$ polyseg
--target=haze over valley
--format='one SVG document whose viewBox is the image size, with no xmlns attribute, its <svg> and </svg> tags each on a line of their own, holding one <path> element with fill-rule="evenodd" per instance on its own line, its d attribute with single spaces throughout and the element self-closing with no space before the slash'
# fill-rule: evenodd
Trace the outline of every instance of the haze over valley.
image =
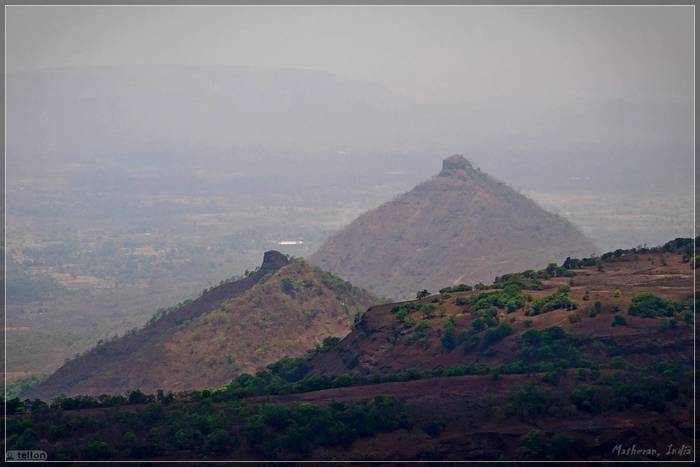
<svg viewBox="0 0 700 467">
<path fill-rule="evenodd" d="M 207 414 L 214 404 L 231 402 L 237 425 L 169 433 L 163 418 L 150 418 L 141 425 L 144 446 L 126 436 L 109 449 L 54 439 L 41 430 L 14 432 L 9 444 L 32 450 L 36 442 L 69 460 L 184 458 L 194 453 L 219 460 L 234 452 L 240 459 L 385 459 L 379 451 L 414 460 L 472 458 L 557 458 L 555 451 L 525 449 L 532 419 L 504 408 L 545 386 L 563 412 L 553 415 L 540 407 L 537 417 L 562 417 L 562 433 L 576 437 L 584 423 L 601 423 L 602 436 L 586 430 L 579 447 L 560 448 L 576 458 L 602 459 L 624 423 L 616 418 L 601 422 L 606 410 L 635 419 L 634 439 L 654 440 L 643 424 L 672 424 L 668 437 L 687 442 L 689 332 L 694 321 L 691 277 L 699 261 L 694 246 L 694 21 L 685 7 L 280 7 L 14 7 L 7 8 L 5 268 L 7 396 L 16 398 L 9 419 L 29 421 L 41 410 L 19 401 L 26 396 L 50 400 L 67 393 L 60 410 L 111 410 L 124 404 L 174 414 L 194 401 Z M 391 413 L 367 433 L 352 429 L 339 445 L 308 432 L 290 433 L 291 421 L 274 425 L 280 445 L 261 442 L 256 407 L 242 416 L 237 404 L 249 397 L 253 408 L 264 398 L 285 407 L 306 401 L 324 408 L 329 400 L 368 403 L 361 411 Z M 673 372 L 663 403 L 647 399 L 594 410 L 567 392 L 584 381 L 596 390 L 625 392 L 603 377 L 619 370 L 631 381 L 655 353 L 677 366 L 650 370 L 647 389 Z M 474 423 L 450 420 L 450 407 L 466 417 L 461 400 L 491 383 L 495 400 L 474 398 Z M 452 396 L 420 396 L 433 376 Z M 565 361 L 533 347 L 549 339 Z M 671 406 L 666 415 L 640 415 L 637 408 L 654 409 Z M 526 382 L 534 384 L 525 396 L 508 392 Z M 402 412 L 403 403 L 414 404 L 416 420 Z"/>
<path fill-rule="evenodd" d="M 676 98 L 653 103 L 591 100 L 554 107 L 536 99 L 479 101 L 429 105 L 401 96 L 378 84 L 345 79 L 324 72 L 206 66 L 121 66 L 22 72 L 8 75 L 8 268 L 20 282 L 8 290 L 12 327 L 24 330 L 9 333 L 8 340 L 26 351 L 10 357 L 11 372 L 46 372 L 98 341 L 144 323 L 157 308 L 170 306 L 219 281 L 253 268 L 264 251 L 274 248 L 299 257 L 309 255 L 340 227 L 427 178 L 448 154 L 464 152 L 473 163 L 577 224 L 601 249 L 653 244 L 692 232 L 692 199 L 687 195 L 691 173 L 690 105 Z M 69 291 L 52 295 L 47 306 L 40 296 L 24 297 L 22 277 L 52 278 Z M 55 333 L 56 323 L 70 323 L 70 331 Z M 655 164 L 662 147 L 665 157 L 662 166 Z M 302 240 L 300 245 L 279 245 L 288 240 Z"/>
</svg>

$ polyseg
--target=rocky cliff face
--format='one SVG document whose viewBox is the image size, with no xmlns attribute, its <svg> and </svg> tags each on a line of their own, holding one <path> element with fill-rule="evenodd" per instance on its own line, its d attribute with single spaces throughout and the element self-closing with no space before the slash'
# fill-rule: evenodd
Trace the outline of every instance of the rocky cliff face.
<svg viewBox="0 0 700 467">
<path fill-rule="evenodd" d="M 443 160 L 442 169 L 439 175 L 442 176 L 448 176 L 453 175 L 460 171 L 465 172 L 474 170 L 472 166 L 463 156 L 459 155 L 453 155 Z"/>
<path fill-rule="evenodd" d="M 585 257 L 597 252 L 596 246 L 566 219 L 544 210 L 531 200 L 476 168 L 459 154 L 444 159 L 441 173 L 388 203 L 364 214 L 333 236 L 310 258 L 311 262 L 380 295 L 396 298 L 414 297 L 417 290 L 425 288 L 432 290 L 455 283 L 489 282 L 499 275 L 510 271 L 545 267 L 546 263 L 560 261 L 569 256 Z"/>
<path fill-rule="evenodd" d="M 263 262 L 260 269 L 266 271 L 274 271 L 286 266 L 289 262 L 288 258 L 283 254 L 275 250 L 271 250 L 264 253 Z"/>
</svg>

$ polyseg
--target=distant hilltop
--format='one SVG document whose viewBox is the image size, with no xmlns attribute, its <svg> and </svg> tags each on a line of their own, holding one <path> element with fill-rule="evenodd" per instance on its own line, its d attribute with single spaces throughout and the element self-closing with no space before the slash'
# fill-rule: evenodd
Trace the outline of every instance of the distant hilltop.
<svg viewBox="0 0 700 467">
<path fill-rule="evenodd" d="M 468 171 L 473 170 L 471 163 L 465 158 L 461 155 L 455 154 L 443 160 L 442 169 L 439 175 L 442 176 L 448 176 L 453 174 L 459 171 Z"/>
<path fill-rule="evenodd" d="M 395 298 L 413 297 L 418 289 L 434 290 L 447 284 L 489 282 L 497 276 L 509 271 L 543 267 L 548 262 L 561 261 L 568 256 L 585 257 L 598 252 L 594 243 L 568 221 L 558 215 L 547 212 L 528 198 L 476 168 L 463 155 L 452 155 L 444 160 L 439 174 L 393 200 L 364 214 L 333 236 L 310 257 L 310 261 L 380 295 Z"/>
</svg>

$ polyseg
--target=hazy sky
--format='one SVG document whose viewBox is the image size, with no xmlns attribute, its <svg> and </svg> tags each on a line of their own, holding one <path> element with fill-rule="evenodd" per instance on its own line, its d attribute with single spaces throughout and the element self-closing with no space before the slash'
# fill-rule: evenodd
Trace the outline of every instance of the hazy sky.
<svg viewBox="0 0 700 467">
<path fill-rule="evenodd" d="M 573 99 L 590 97 L 635 99 L 692 96 L 693 73 L 693 7 L 611 6 L 592 7 L 542 6 L 391 7 L 387 6 L 323 7 L 296 7 L 174 6 L 152 7 L 109 6 L 75 7 L 7 7 L 7 66 L 8 72 L 43 68 L 127 64 L 214 64 L 304 68 L 328 71 L 346 77 L 376 81 L 395 91 L 417 99 L 436 100 L 514 96 L 539 96 L 557 99 Z"/>
</svg>

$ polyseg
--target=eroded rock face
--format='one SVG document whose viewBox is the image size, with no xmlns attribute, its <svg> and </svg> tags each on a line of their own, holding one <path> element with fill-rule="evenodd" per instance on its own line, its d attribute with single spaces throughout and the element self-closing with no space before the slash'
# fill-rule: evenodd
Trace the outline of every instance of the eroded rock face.
<svg viewBox="0 0 700 467">
<path fill-rule="evenodd" d="M 473 170 L 473 168 L 469 161 L 461 155 L 455 154 L 443 160 L 442 169 L 439 175 L 442 176 L 448 176 L 453 174 L 459 171 L 468 171 Z"/>
<path fill-rule="evenodd" d="M 263 262 L 260 269 L 267 270 L 276 270 L 280 269 L 285 266 L 289 263 L 287 256 L 275 250 L 271 250 L 264 253 Z"/>
</svg>

